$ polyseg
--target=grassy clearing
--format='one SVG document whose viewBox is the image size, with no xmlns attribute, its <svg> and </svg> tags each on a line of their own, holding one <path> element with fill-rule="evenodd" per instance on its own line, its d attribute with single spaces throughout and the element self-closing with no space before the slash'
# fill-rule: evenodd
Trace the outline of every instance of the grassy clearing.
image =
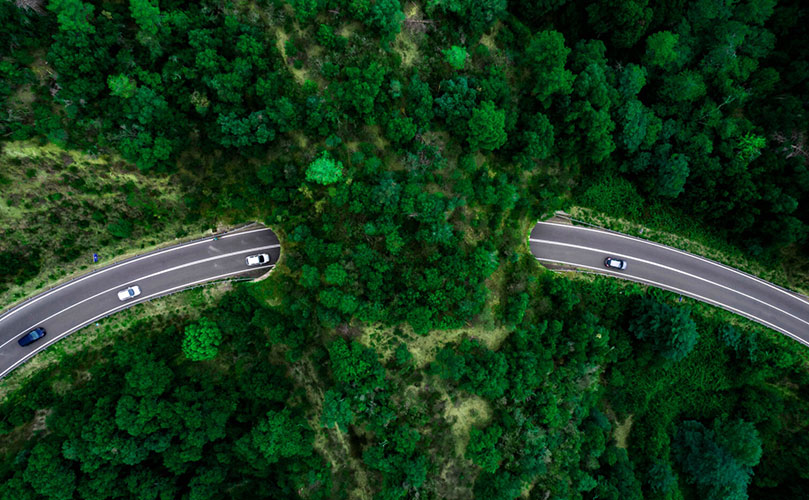
<svg viewBox="0 0 809 500">
<path fill-rule="evenodd" d="M 0 156 L 1 188 L 0 193 L 0 253 L 6 252 L 17 260 L 9 267 L 18 274 L 9 274 L 0 285 L 0 308 L 6 307 L 23 298 L 84 271 L 105 265 L 128 254 L 140 253 L 165 242 L 172 243 L 189 236 L 183 221 L 184 210 L 181 190 L 166 176 L 145 176 L 128 164 L 113 156 L 91 156 L 75 151 L 61 149 L 53 144 L 39 145 L 29 142 L 5 143 Z M 92 266 L 91 259 L 93 252 L 99 253 L 100 262 Z"/>
<path fill-rule="evenodd" d="M 446 394 L 447 404 L 443 416 L 444 418 L 451 426 L 455 444 L 455 452 L 458 457 L 463 457 L 466 448 L 469 440 L 469 432 L 474 427 L 482 426 L 491 419 L 492 411 L 490 406 L 484 399 L 474 395 L 466 394 L 462 397 L 456 397 L 453 402 Z"/>
<path fill-rule="evenodd" d="M 369 325 L 362 329 L 362 333 L 356 340 L 366 346 L 375 349 L 381 360 L 386 361 L 391 359 L 399 342 L 405 343 L 413 356 L 413 362 L 418 369 L 423 368 L 435 359 L 436 354 L 448 343 L 459 342 L 466 336 L 476 339 L 491 349 L 497 349 L 511 331 L 504 327 L 497 327 L 484 323 L 465 328 L 450 330 L 432 330 L 427 334 L 422 336 L 414 333 L 408 325 L 404 324 L 394 327 L 387 327 L 378 323 Z"/>
<path fill-rule="evenodd" d="M 353 35 L 362 29 L 362 24 L 357 21 L 351 21 L 341 26 L 336 32 L 336 34 L 345 38 L 350 39 L 352 35 Z"/>
<path fill-rule="evenodd" d="M 423 56 L 419 52 L 418 42 L 420 37 L 425 36 L 415 30 L 407 29 L 407 22 L 422 20 L 423 17 L 420 6 L 412 2 L 404 6 L 405 21 L 402 28 L 396 36 L 392 45 L 393 50 L 401 56 L 401 63 L 404 68 L 409 68 L 418 60 Z"/>
<path fill-rule="evenodd" d="M 625 418 L 623 422 L 618 422 L 614 429 L 613 433 L 613 437 L 616 442 L 616 447 L 626 449 L 629 435 L 632 426 L 633 420 L 632 422 L 633 415 L 631 414 Z"/>
</svg>

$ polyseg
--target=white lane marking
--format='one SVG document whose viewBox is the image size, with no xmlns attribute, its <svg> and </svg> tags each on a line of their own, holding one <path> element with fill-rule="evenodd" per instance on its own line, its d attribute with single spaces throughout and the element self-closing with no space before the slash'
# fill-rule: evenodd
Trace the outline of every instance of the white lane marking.
<svg viewBox="0 0 809 500">
<path fill-rule="evenodd" d="M 577 267 L 595 270 L 600 273 L 607 274 L 643 284 L 650 284 L 659 288 L 677 292 L 710 304 L 715 305 L 753 320 L 791 337 L 795 340 L 805 345 L 809 346 L 809 341 L 803 339 L 783 328 L 756 316 L 720 302 L 679 288 L 649 280 L 625 273 L 619 273 L 600 268 L 553 259 L 548 259 L 536 257 L 536 260 L 565 264 Z"/>
<path fill-rule="evenodd" d="M 128 283 L 133 283 L 183 268 L 214 260 L 231 257 L 237 255 L 273 248 L 276 246 L 264 246 L 215 256 L 169 268 L 144 276 L 130 280 L 93 295 L 71 305 L 37 322 L 20 332 L 4 343 L 0 345 L 0 349 L 20 335 L 33 329 L 36 325 L 40 325 L 58 315 L 83 303 L 109 292 L 122 288 Z M 244 269 L 240 271 L 244 273 Z"/>
<path fill-rule="evenodd" d="M 199 240 L 157 251 L 117 263 L 90 273 L 82 277 L 56 287 L 27 302 L 25 302 L 16 308 L 9 311 L 3 315 L 0 315 L 0 321 L 5 319 L 46 297 L 58 291 L 60 291 L 91 277 L 103 274 L 113 269 L 116 269 L 127 265 L 136 262 L 156 256 L 161 255 L 192 246 L 205 243 L 210 243 L 213 238 L 207 238 Z M 271 231 L 270 228 L 263 228 L 225 235 L 222 238 L 234 236 L 239 236 L 260 231 Z M 269 248 L 281 247 L 279 244 Z"/>
<path fill-rule="evenodd" d="M 729 287 L 690 273 L 668 266 L 651 261 L 631 256 L 617 252 L 613 252 L 601 249 L 547 240 L 539 240 L 529 238 L 529 241 L 574 248 L 596 252 L 611 255 L 625 256 L 629 259 L 665 269 L 669 271 L 679 273 L 695 279 L 700 280 L 738 294 L 746 298 L 753 300 L 791 317 L 809 326 L 809 322 L 762 300 Z"/>
<path fill-rule="evenodd" d="M 19 360 L 13 365 L 0 374 L 0 380 L 18 365 L 63 337 L 77 330 L 82 328 L 99 319 L 147 300 L 167 293 L 176 290 L 191 286 L 196 284 L 223 278 L 243 272 L 243 270 L 220 275 L 188 283 L 158 292 L 141 298 L 132 302 L 128 302 L 109 310 L 86 321 L 52 338 L 24 357 Z M 256 266 L 255 269 L 274 267 L 274 264 L 269 266 Z"/>
<path fill-rule="evenodd" d="M 809 306 L 809 301 L 800 296 L 796 292 L 792 292 L 779 287 L 763 279 L 721 263 L 666 245 L 649 240 L 623 234 L 613 231 L 607 231 L 571 225 L 552 223 L 538 220 L 537 224 L 543 224 L 566 228 L 571 228 L 599 233 L 608 236 L 613 236 L 628 239 L 647 244 L 685 255 L 733 272 L 742 276 L 770 287 Z"/>
</svg>

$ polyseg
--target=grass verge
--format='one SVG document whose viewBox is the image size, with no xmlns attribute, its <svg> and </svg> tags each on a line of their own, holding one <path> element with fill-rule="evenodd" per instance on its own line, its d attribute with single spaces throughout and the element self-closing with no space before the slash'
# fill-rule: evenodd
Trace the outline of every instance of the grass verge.
<svg viewBox="0 0 809 500">
<path fill-rule="evenodd" d="M 24 298 L 94 268 L 105 266 L 117 260 L 163 246 L 202 236 L 211 229 L 212 221 L 199 221 L 190 229 L 186 222 L 182 191 L 165 176 L 145 176 L 128 164 L 113 156 L 91 156 L 76 151 L 64 150 L 52 144 L 38 145 L 31 142 L 5 143 L 0 155 L 0 301 L 1 310 Z M 92 253 L 99 254 L 99 263 L 92 264 Z"/>
</svg>

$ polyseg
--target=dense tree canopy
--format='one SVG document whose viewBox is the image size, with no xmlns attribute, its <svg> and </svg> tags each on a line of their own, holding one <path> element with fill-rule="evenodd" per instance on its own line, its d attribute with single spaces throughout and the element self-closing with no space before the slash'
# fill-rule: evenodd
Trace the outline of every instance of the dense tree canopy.
<svg viewBox="0 0 809 500">
<path fill-rule="evenodd" d="M 809 184 L 806 119 L 809 94 L 809 11 L 797 0 L 692 1 L 462 0 L 307 0 L 239 2 L 24 0 L 0 2 L 0 292 L 6 306 L 87 268 L 88 247 L 105 258 L 257 220 L 274 229 L 282 243 L 281 259 L 266 279 L 177 294 L 177 308 L 153 302 L 65 340 L 66 347 L 13 373 L 0 401 L 0 499 L 57 498 L 306 498 L 588 499 L 801 498 L 809 489 L 805 472 L 809 466 L 809 380 L 805 351 L 766 331 L 678 296 L 603 277 L 556 275 L 542 268 L 526 250 L 526 230 L 559 210 L 579 211 L 604 224 L 651 229 L 732 259 L 737 256 L 788 286 L 805 287 Z"/>
</svg>

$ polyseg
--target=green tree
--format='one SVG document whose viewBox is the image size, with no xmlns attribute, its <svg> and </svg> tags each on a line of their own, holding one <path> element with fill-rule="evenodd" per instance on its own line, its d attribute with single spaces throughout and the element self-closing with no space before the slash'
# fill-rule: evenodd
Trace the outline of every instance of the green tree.
<svg viewBox="0 0 809 500">
<path fill-rule="evenodd" d="M 571 50 L 565 46 L 565 39 L 561 33 L 554 31 L 542 31 L 535 34 L 531 39 L 525 53 L 527 64 L 531 71 L 533 83 L 532 88 L 532 93 L 545 108 L 549 108 L 551 101 L 549 97 L 556 93 L 567 95 L 572 92 L 574 77 L 573 73 L 564 67 Z"/>
<path fill-rule="evenodd" d="M 370 8 L 370 15 L 363 18 L 379 31 L 382 36 L 382 43 L 386 44 L 396 36 L 401 29 L 401 23 L 405 20 L 405 16 L 401 9 L 401 5 L 399 0 L 376 0 Z M 357 0 L 353 0 L 352 4 L 356 4 Z"/>
<path fill-rule="evenodd" d="M 472 149 L 481 149 L 487 151 L 492 151 L 498 149 L 506 142 L 507 138 L 505 131 L 505 111 L 497 109 L 492 101 L 483 101 L 480 106 L 474 110 L 468 124 L 469 131 L 468 136 L 468 141 Z"/>
<path fill-rule="evenodd" d="M 27 465 L 24 470 L 23 477 L 34 489 L 38 493 L 47 498 L 55 500 L 69 500 L 73 498 L 76 485 L 76 477 L 68 462 L 63 458 L 56 440 L 51 439 L 41 441 L 36 444 L 27 458 Z"/>
<path fill-rule="evenodd" d="M 695 322 L 691 319 L 689 310 L 681 307 L 673 307 L 659 302 L 653 299 L 644 298 L 639 303 L 635 317 L 629 326 L 629 330 L 639 339 L 644 339 L 651 342 L 653 349 L 660 353 L 662 357 L 674 361 L 678 361 L 686 357 L 696 344 L 699 336 Z"/>
<path fill-rule="evenodd" d="M 670 70 L 675 68 L 680 57 L 678 50 L 679 35 L 668 31 L 663 31 L 652 34 L 648 37 L 646 43 L 646 51 L 645 58 L 647 65 L 659 67 L 665 70 Z"/>
<path fill-rule="evenodd" d="M 301 277 L 299 281 L 304 288 L 314 289 L 320 287 L 320 275 L 317 267 L 311 266 L 306 264 L 302 266 L 301 273 Z"/>
<path fill-rule="evenodd" d="M 295 16 L 299 23 L 306 24 L 312 20 L 316 16 L 320 6 L 319 0 L 295 0 L 291 2 L 294 8 Z"/>
<path fill-rule="evenodd" d="M 140 29 L 136 37 L 144 46 L 148 47 L 153 55 L 159 55 L 162 51 L 159 44 L 158 34 L 161 29 L 168 30 L 167 26 L 163 25 L 162 18 L 157 0 L 130 0 L 130 10 L 133 18 Z"/>
<path fill-rule="evenodd" d="M 182 346 L 182 350 L 187 358 L 196 361 L 212 359 L 218 354 L 218 347 L 222 339 L 222 334 L 215 322 L 203 316 L 199 321 L 186 326 Z"/>
<path fill-rule="evenodd" d="M 410 117 L 404 116 L 400 111 L 394 111 L 390 116 L 386 123 L 385 129 L 386 137 L 396 144 L 404 144 L 410 142 L 415 136 L 417 129 L 416 125 Z"/>
<path fill-rule="evenodd" d="M 307 167 L 306 176 L 306 181 L 315 182 L 319 184 L 326 185 L 337 182 L 343 178 L 343 166 L 341 162 L 333 160 L 327 150 L 325 151 Z"/>
<path fill-rule="evenodd" d="M 672 444 L 673 453 L 688 481 L 698 486 L 701 498 L 709 500 L 747 500 L 747 486 L 751 479 L 754 466 L 758 464 L 762 454 L 761 440 L 754 426 L 741 420 L 725 421 L 715 420 L 712 430 L 697 421 L 683 421 Z"/>
<path fill-rule="evenodd" d="M 587 5 L 588 21 L 599 35 L 607 34 L 614 45 L 619 48 L 630 48 L 642 37 L 650 23 L 653 14 L 652 9 L 648 7 L 649 0 L 604 0 Z"/>
<path fill-rule="evenodd" d="M 420 79 L 417 72 L 411 79 L 406 91 L 407 101 L 407 109 L 409 114 L 418 128 L 426 127 L 432 119 L 434 114 L 433 109 L 433 98 L 428 84 Z"/>
<path fill-rule="evenodd" d="M 549 119 L 544 113 L 536 113 L 530 121 L 523 137 L 526 144 L 525 153 L 530 157 L 536 160 L 543 160 L 548 158 L 552 155 L 554 146 L 554 128 Z"/>
<path fill-rule="evenodd" d="M 468 122 L 476 106 L 477 92 L 464 75 L 448 80 L 441 81 L 442 94 L 434 100 L 435 108 L 435 115 L 446 122 L 448 129 L 459 138 L 466 137 L 468 133 Z"/>
<path fill-rule="evenodd" d="M 123 74 L 117 75 L 108 75 L 107 80 L 111 94 L 115 96 L 127 99 L 132 97 L 135 95 L 137 88 L 137 83 L 131 78 Z"/>
<path fill-rule="evenodd" d="M 387 72 L 387 67 L 374 61 L 364 69 L 352 66 L 345 68 L 343 72 L 346 80 L 340 87 L 338 92 L 341 98 L 355 110 L 361 116 L 369 116 L 373 114 L 375 100 L 379 94 Z"/>
<path fill-rule="evenodd" d="M 678 479 L 669 462 L 657 462 L 650 467 L 647 480 L 651 491 L 660 495 L 667 499 L 671 499 L 674 492 L 678 490 L 677 485 Z"/>
<path fill-rule="evenodd" d="M 92 4 L 85 3 L 80 0 L 51 0 L 48 4 L 47 8 L 57 14 L 57 21 L 61 31 L 78 35 L 95 33 L 95 28 L 90 22 L 94 9 Z"/>
<path fill-rule="evenodd" d="M 682 193 L 690 171 L 688 164 L 689 158 L 685 155 L 678 153 L 674 153 L 666 160 L 659 162 L 658 181 L 656 185 L 657 194 L 670 198 L 675 198 Z"/>
<path fill-rule="evenodd" d="M 321 417 L 321 424 L 325 427 L 329 427 L 334 426 L 344 432 L 348 432 L 348 427 L 352 422 L 354 418 L 349 399 L 339 392 L 332 390 L 327 390 L 324 396 L 323 410 Z"/>
<path fill-rule="evenodd" d="M 340 338 L 330 344 L 328 348 L 334 378 L 339 382 L 346 383 L 354 387 L 362 387 L 367 385 L 375 387 L 381 384 L 384 379 L 384 369 L 380 364 L 373 350 L 365 347 L 353 340 L 349 345 L 344 339 Z"/>
<path fill-rule="evenodd" d="M 269 411 L 250 432 L 251 441 L 253 445 L 269 463 L 275 463 L 281 459 L 296 456 L 307 456 L 312 454 L 311 437 L 304 431 L 309 430 L 305 420 L 292 417 L 289 409 L 285 409 L 280 412 Z"/>
<path fill-rule="evenodd" d="M 434 9 L 439 8 L 445 12 L 455 14 L 456 18 L 471 30 L 473 36 L 476 37 L 487 30 L 492 24 L 506 12 L 507 3 L 506 0 L 430 0 L 427 4 L 427 11 L 430 15 Z"/>
<path fill-rule="evenodd" d="M 442 53 L 444 54 L 445 60 L 453 69 L 458 70 L 464 69 L 467 56 L 467 52 L 465 48 L 453 45 L 448 49 L 443 50 Z"/>
<path fill-rule="evenodd" d="M 326 267 L 324 274 L 324 279 L 327 284 L 342 286 L 345 281 L 348 275 L 344 268 L 341 264 L 337 263 L 333 263 Z"/>
<path fill-rule="evenodd" d="M 707 88 L 702 75 L 699 72 L 691 70 L 685 70 L 681 72 L 667 77 L 664 81 L 663 85 L 660 90 L 660 94 L 673 102 L 677 103 L 685 101 L 695 101 L 705 96 Z"/>
<path fill-rule="evenodd" d="M 762 150 L 766 145 L 766 138 L 750 133 L 748 133 L 739 139 L 737 146 L 738 154 L 737 152 L 738 157 L 747 162 L 749 162 L 760 156 Z"/>
<path fill-rule="evenodd" d="M 466 448 L 465 457 L 480 467 L 485 472 L 494 473 L 498 468 L 502 458 L 497 446 L 499 440 L 504 431 L 500 426 L 493 424 L 482 430 L 475 428 L 471 428 L 469 436 L 469 441 Z"/>
</svg>

